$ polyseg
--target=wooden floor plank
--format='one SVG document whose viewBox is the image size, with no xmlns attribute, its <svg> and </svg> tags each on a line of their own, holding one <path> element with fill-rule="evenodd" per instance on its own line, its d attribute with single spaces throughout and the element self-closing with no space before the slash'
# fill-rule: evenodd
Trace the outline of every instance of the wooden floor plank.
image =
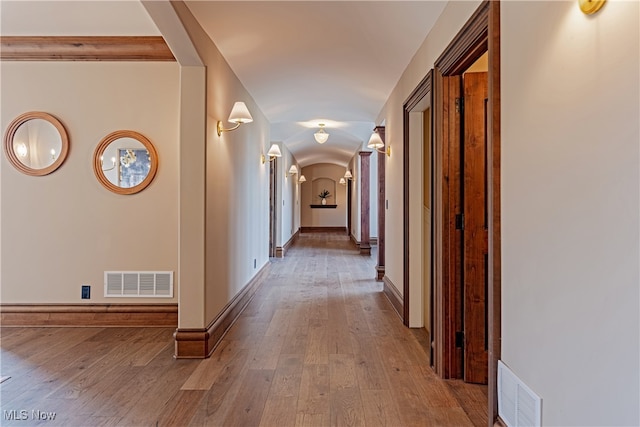
<svg viewBox="0 0 640 427">
<path fill-rule="evenodd" d="M 174 359 L 173 328 L 0 328 L 0 374 L 13 376 L 0 385 L 2 409 L 39 409 L 56 412 L 56 420 L 45 425 L 80 426 L 159 426 L 163 425 L 280 427 L 299 426 L 487 426 L 487 387 L 439 379 L 428 365 L 428 337 L 405 328 L 375 279 L 375 257 L 362 257 L 344 233 L 303 233 L 283 258 L 274 260 L 269 273 L 244 311 L 230 328 L 208 360 Z M 2 420 L 2 425 L 27 425 L 22 421 Z"/>
<path fill-rule="evenodd" d="M 224 426 L 235 427 L 255 426 L 259 425 L 263 414 L 267 398 L 274 374 L 274 370 L 254 369 L 249 369 L 246 373 L 239 391 L 230 410 L 227 414 L 224 422 Z"/>
</svg>

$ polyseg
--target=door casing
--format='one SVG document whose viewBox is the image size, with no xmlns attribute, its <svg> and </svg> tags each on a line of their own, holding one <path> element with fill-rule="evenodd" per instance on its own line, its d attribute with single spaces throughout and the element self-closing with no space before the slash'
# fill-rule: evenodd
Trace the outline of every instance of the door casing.
<svg viewBox="0 0 640 427">
<path fill-rule="evenodd" d="M 500 1 L 486 1 L 482 3 L 435 63 L 435 69 L 429 72 L 404 103 L 404 189 L 403 193 L 404 211 L 403 235 L 404 239 L 403 320 L 408 327 L 410 301 L 409 282 L 409 160 L 409 144 L 408 131 L 409 113 L 418 100 L 431 91 L 433 98 L 434 155 L 432 159 L 434 169 L 433 240 L 435 244 L 432 251 L 434 283 L 434 320 L 433 331 L 436 351 L 433 359 L 435 371 L 443 378 L 459 378 L 462 373 L 456 369 L 456 359 L 455 334 L 456 289 L 443 276 L 450 266 L 444 264 L 452 261 L 450 257 L 444 256 L 449 247 L 445 230 L 451 230 L 452 215 L 447 202 L 447 177 L 443 175 L 443 155 L 448 148 L 445 120 L 447 115 L 443 101 L 443 77 L 459 75 L 484 53 L 488 51 L 489 69 L 487 162 L 488 198 L 488 287 L 489 373 L 488 426 L 492 426 L 497 418 L 497 362 L 500 357 L 501 315 L 500 307 L 501 295 L 500 200 Z"/>
</svg>

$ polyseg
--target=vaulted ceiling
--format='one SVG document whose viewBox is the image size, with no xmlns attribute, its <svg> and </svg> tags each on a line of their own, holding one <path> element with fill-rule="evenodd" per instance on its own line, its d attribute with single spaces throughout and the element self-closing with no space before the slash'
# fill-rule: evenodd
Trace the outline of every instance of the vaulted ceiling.
<svg viewBox="0 0 640 427">
<path fill-rule="evenodd" d="M 446 1 L 218 1 L 197 0 L 184 2 L 221 52 L 235 73 L 271 123 L 271 140 L 286 145 L 302 166 L 324 162 L 345 165 L 362 144 L 367 141 L 386 100 L 408 64 L 444 8 Z M 2 0 L 2 35 L 158 35 L 157 29 L 139 1 L 10 1 Z M 325 144 L 317 144 L 312 136 L 322 122 L 330 136 Z"/>
</svg>

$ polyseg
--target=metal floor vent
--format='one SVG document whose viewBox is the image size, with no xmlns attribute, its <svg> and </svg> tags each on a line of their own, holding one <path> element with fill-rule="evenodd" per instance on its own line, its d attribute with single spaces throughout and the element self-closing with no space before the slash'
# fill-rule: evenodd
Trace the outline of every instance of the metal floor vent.
<svg viewBox="0 0 640 427">
<path fill-rule="evenodd" d="M 536 427 L 541 426 L 541 398 L 522 382 L 502 361 L 498 361 L 498 413 L 502 420 L 506 423 L 508 427 Z"/>
<path fill-rule="evenodd" d="M 104 274 L 104 297 L 160 297 L 173 298 L 173 272 L 171 271 L 105 271 Z"/>
</svg>

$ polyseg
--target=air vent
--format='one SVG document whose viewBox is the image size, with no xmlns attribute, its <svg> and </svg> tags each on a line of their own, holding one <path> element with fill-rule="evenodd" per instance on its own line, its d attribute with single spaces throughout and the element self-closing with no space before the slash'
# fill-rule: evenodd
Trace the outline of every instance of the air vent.
<svg viewBox="0 0 640 427">
<path fill-rule="evenodd" d="M 144 271 L 104 271 L 104 297 L 150 297 L 173 298 L 173 271 L 158 271 L 154 272 Z"/>
<path fill-rule="evenodd" d="M 498 361 L 498 413 L 502 420 L 506 423 L 508 427 L 516 427 L 527 426 L 536 427 L 541 426 L 541 398 L 536 394 L 519 379 L 502 361 Z"/>
</svg>

